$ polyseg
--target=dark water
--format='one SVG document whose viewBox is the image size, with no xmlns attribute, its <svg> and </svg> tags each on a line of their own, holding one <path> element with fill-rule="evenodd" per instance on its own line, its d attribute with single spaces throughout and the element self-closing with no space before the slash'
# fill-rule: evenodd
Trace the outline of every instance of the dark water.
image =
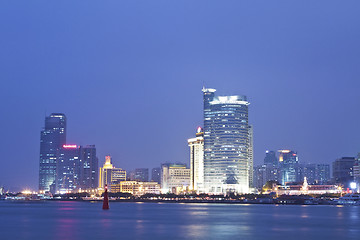
<svg viewBox="0 0 360 240">
<path fill-rule="evenodd" d="M 110 203 L 110 211 L 101 210 L 101 203 L 79 202 L 59 202 L 21 203 L 0 201 L 0 239 L 113 239 L 264 239 L 288 239 L 292 240 L 299 239 L 360 239 L 360 207 L 354 206 L 341 207 L 333 206 L 299 206 L 209 204 L 141 203 Z"/>
</svg>

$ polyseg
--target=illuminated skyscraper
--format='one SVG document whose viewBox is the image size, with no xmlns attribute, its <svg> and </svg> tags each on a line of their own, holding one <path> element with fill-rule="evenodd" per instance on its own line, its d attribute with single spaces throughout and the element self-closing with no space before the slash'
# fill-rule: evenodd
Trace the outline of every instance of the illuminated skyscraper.
<svg viewBox="0 0 360 240">
<path fill-rule="evenodd" d="M 61 193 L 73 191 L 84 190 L 88 190 L 97 188 L 98 184 L 98 160 L 96 156 L 96 150 L 95 145 L 88 145 L 84 147 L 76 145 L 63 145 L 63 147 L 59 149 L 56 159 L 57 159 L 57 165 L 56 186 L 56 190 L 51 192 L 61 192 Z"/>
<path fill-rule="evenodd" d="M 197 130 L 196 137 L 194 138 L 188 139 L 188 145 L 190 148 L 190 189 L 193 190 L 202 192 L 203 188 L 204 178 L 204 136 L 203 129 L 199 126 Z"/>
<path fill-rule="evenodd" d="M 249 157 L 249 146 L 250 142 L 249 137 L 248 110 L 248 105 L 250 104 L 247 100 L 246 96 L 215 96 L 215 89 L 209 89 L 203 88 L 204 106 L 204 182 L 205 192 L 212 193 L 226 193 L 230 192 L 243 193 L 249 193 L 249 172 L 250 168 Z"/>
<path fill-rule="evenodd" d="M 279 162 L 281 178 L 281 184 L 284 185 L 287 183 L 296 182 L 301 180 L 299 176 L 299 165 L 297 153 L 293 151 L 289 150 L 279 150 Z"/>
<path fill-rule="evenodd" d="M 55 191 L 51 189 L 51 192 L 55 193 L 56 192 L 64 193 L 72 191 L 77 189 L 79 185 L 80 171 L 80 162 L 81 164 L 80 157 L 81 155 L 80 146 L 74 145 L 63 145 L 63 147 L 59 150 L 56 158 L 57 162 L 56 171 L 57 172 L 56 177 L 56 189 Z"/>
<path fill-rule="evenodd" d="M 58 151 L 66 142 L 66 116 L 61 113 L 52 113 L 51 115 L 45 118 L 45 128 L 41 131 L 40 148 L 40 155 L 39 178 L 39 190 L 42 192 L 46 191 L 50 191 L 50 187 L 52 184 L 54 188 L 56 184 L 56 155 Z"/>
</svg>

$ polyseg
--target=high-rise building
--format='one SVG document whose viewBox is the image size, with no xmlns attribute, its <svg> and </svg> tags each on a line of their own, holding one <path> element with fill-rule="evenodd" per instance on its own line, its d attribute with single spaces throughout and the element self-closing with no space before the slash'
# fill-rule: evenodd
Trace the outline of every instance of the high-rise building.
<svg viewBox="0 0 360 240">
<path fill-rule="evenodd" d="M 267 150 L 266 153 L 264 160 L 264 164 L 269 165 L 278 166 L 278 162 L 279 163 L 277 158 L 276 155 L 275 151 L 271 151 Z"/>
<path fill-rule="evenodd" d="M 135 171 L 134 180 L 138 181 L 145 182 L 149 181 L 149 169 L 147 168 L 139 168 L 135 169 Z"/>
<path fill-rule="evenodd" d="M 249 156 L 249 142 L 248 105 L 250 104 L 247 100 L 246 96 L 215 96 L 215 89 L 211 89 L 203 88 L 204 106 L 204 186 L 205 192 L 219 194 L 232 192 L 241 193 L 249 193 L 249 173 L 250 169 Z"/>
<path fill-rule="evenodd" d="M 81 153 L 80 146 L 74 145 L 63 145 L 63 147 L 58 151 L 56 159 L 57 160 L 56 171 L 57 171 L 56 178 L 56 188 L 50 191 L 54 193 L 56 192 L 63 193 L 70 192 L 77 189 L 81 183 L 79 182 L 80 176 L 80 163 L 81 163 L 80 159 Z"/>
<path fill-rule="evenodd" d="M 317 164 L 316 166 L 315 179 L 315 183 L 321 185 L 328 184 L 330 180 L 330 165 L 328 164 Z"/>
<path fill-rule="evenodd" d="M 79 167 L 80 167 L 79 187 L 83 189 L 96 189 L 98 186 L 98 180 L 99 172 L 98 159 L 96 155 L 96 150 L 95 145 L 86 145 L 88 146 L 81 147 L 81 162 Z"/>
<path fill-rule="evenodd" d="M 51 184 L 55 189 L 56 181 L 56 167 L 57 163 L 56 158 L 57 153 L 62 146 L 66 144 L 66 116 L 61 113 L 52 113 L 51 115 L 45 118 L 45 128 L 41 131 L 40 142 L 40 155 L 39 178 L 39 191 L 41 192 L 50 191 Z"/>
<path fill-rule="evenodd" d="M 345 188 L 349 188 L 350 187 L 350 183 L 354 180 L 354 174 L 353 169 L 356 163 L 356 161 L 354 157 L 343 157 L 339 159 L 336 159 L 333 163 L 333 177 L 336 184 L 342 184 Z"/>
<path fill-rule="evenodd" d="M 105 162 L 102 168 L 100 168 L 99 173 L 99 187 L 104 189 L 105 185 L 108 185 L 109 191 L 111 191 L 111 184 L 119 183 L 121 181 L 126 181 L 126 171 L 120 168 L 116 168 L 112 165 L 110 156 L 106 156 L 105 158 Z"/>
<path fill-rule="evenodd" d="M 56 189 L 51 192 L 58 192 L 62 193 L 81 190 L 88 190 L 97 188 L 98 180 L 98 160 L 96 156 L 96 150 L 95 145 L 88 145 L 84 147 L 76 145 L 64 145 L 59 150 L 57 154 L 57 164 L 56 185 Z"/>
<path fill-rule="evenodd" d="M 275 151 L 271 151 L 267 150 L 265 153 L 264 164 L 264 172 L 265 178 L 264 176 L 265 182 L 265 183 L 269 181 L 275 181 L 280 183 L 281 181 L 280 170 L 279 166 L 279 162 L 276 156 L 276 155 Z"/>
<path fill-rule="evenodd" d="M 152 170 L 151 181 L 156 182 L 160 184 L 161 182 L 161 168 L 153 168 Z"/>
<path fill-rule="evenodd" d="M 179 192 L 188 190 L 188 189 L 190 185 L 190 169 L 187 168 L 185 164 L 175 164 L 165 163 L 167 164 L 162 164 L 161 173 L 161 188 L 163 193 L 169 193 L 167 192 L 175 193 L 179 193 Z"/>
<path fill-rule="evenodd" d="M 261 189 L 265 184 L 267 182 L 266 177 L 266 170 L 267 165 L 264 164 L 264 165 L 255 166 L 253 169 L 253 187 L 258 188 L 256 189 Z"/>
<path fill-rule="evenodd" d="M 309 163 L 307 164 L 299 164 L 299 173 L 300 177 L 298 178 L 301 180 L 305 178 L 303 177 L 306 177 L 308 184 L 315 184 L 316 182 L 316 178 L 317 164 Z"/>
<path fill-rule="evenodd" d="M 190 184 L 190 189 L 195 191 L 202 192 L 203 191 L 204 173 L 204 136 L 203 130 L 201 127 L 197 127 L 196 137 L 188 139 L 188 145 L 190 148 L 190 179 L 191 177 Z"/>
<path fill-rule="evenodd" d="M 284 185 L 288 183 L 300 181 L 299 172 L 299 165 L 297 153 L 293 151 L 289 150 L 279 150 L 279 161 L 281 176 L 281 184 Z"/>
<path fill-rule="evenodd" d="M 355 164 L 353 168 L 353 171 L 354 181 L 356 184 L 356 190 L 359 194 L 360 188 L 360 154 L 359 152 L 355 160 Z"/>
<path fill-rule="evenodd" d="M 253 186 L 253 160 L 254 156 L 253 151 L 253 128 L 250 124 L 249 126 L 249 141 L 248 154 L 249 172 L 249 187 L 252 188 Z"/>
</svg>

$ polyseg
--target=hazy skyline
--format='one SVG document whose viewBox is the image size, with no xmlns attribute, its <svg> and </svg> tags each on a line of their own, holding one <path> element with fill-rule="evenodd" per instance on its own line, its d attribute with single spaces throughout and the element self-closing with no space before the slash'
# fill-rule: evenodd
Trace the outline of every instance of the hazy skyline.
<svg viewBox="0 0 360 240">
<path fill-rule="evenodd" d="M 182 2 L 158 1 L 100 2 L 96 1 L 74 2 L 19 1 L 0 3 L 0 69 L 1 143 L 0 186 L 38 188 L 40 135 L 45 116 L 57 111 L 67 115 L 67 138 L 69 144 L 95 144 L 101 166 L 107 153 L 112 156 L 114 165 L 128 170 L 142 167 L 153 168 L 164 162 L 189 162 L 187 139 L 194 136 L 197 126 L 203 126 L 203 103 L 201 90 L 203 86 L 217 89 L 217 95 L 242 94 L 249 97 L 249 123 L 254 126 L 254 166 L 263 162 L 266 150 L 291 149 L 298 152 L 300 162 L 330 163 L 341 156 L 355 156 L 360 150 L 359 102 L 360 72 L 360 18 L 358 1 L 339 2 L 335 1 L 225 1 L 186 1 Z"/>
</svg>

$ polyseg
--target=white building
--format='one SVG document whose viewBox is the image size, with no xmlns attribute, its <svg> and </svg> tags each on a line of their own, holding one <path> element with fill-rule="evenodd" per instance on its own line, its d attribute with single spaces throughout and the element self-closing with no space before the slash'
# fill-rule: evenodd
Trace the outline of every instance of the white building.
<svg viewBox="0 0 360 240">
<path fill-rule="evenodd" d="M 114 184 L 111 185 L 111 192 L 117 193 L 116 192 L 130 193 L 134 195 L 140 196 L 146 194 L 160 194 L 160 186 L 161 185 L 156 182 L 148 182 L 128 181 L 121 181 L 121 182 Z"/>
<path fill-rule="evenodd" d="M 190 184 L 190 169 L 186 168 L 186 165 L 182 164 L 162 164 L 161 173 L 161 189 L 163 193 L 178 193 L 183 192 L 189 190 Z"/>
<path fill-rule="evenodd" d="M 249 128 L 248 113 L 249 103 L 246 96 L 241 95 L 219 96 L 215 95 L 216 89 L 203 88 L 204 118 L 204 189 L 206 193 L 215 194 L 220 194 L 237 193 L 242 194 L 250 192 L 249 186 L 250 174 L 250 160 L 249 155 L 252 151 L 248 150 L 251 142 L 249 138 L 250 131 Z"/>
<path fill-rule="evenodd" d="M 204 135 L 202 127 L 198 127 L 196 135 L 196 136 L 197 137 L 188 139 L 188 145 L 190 148 L 190 190 L 194 190 L 198 192 L 203 192 L 204 174 Z"/>
</svg>

